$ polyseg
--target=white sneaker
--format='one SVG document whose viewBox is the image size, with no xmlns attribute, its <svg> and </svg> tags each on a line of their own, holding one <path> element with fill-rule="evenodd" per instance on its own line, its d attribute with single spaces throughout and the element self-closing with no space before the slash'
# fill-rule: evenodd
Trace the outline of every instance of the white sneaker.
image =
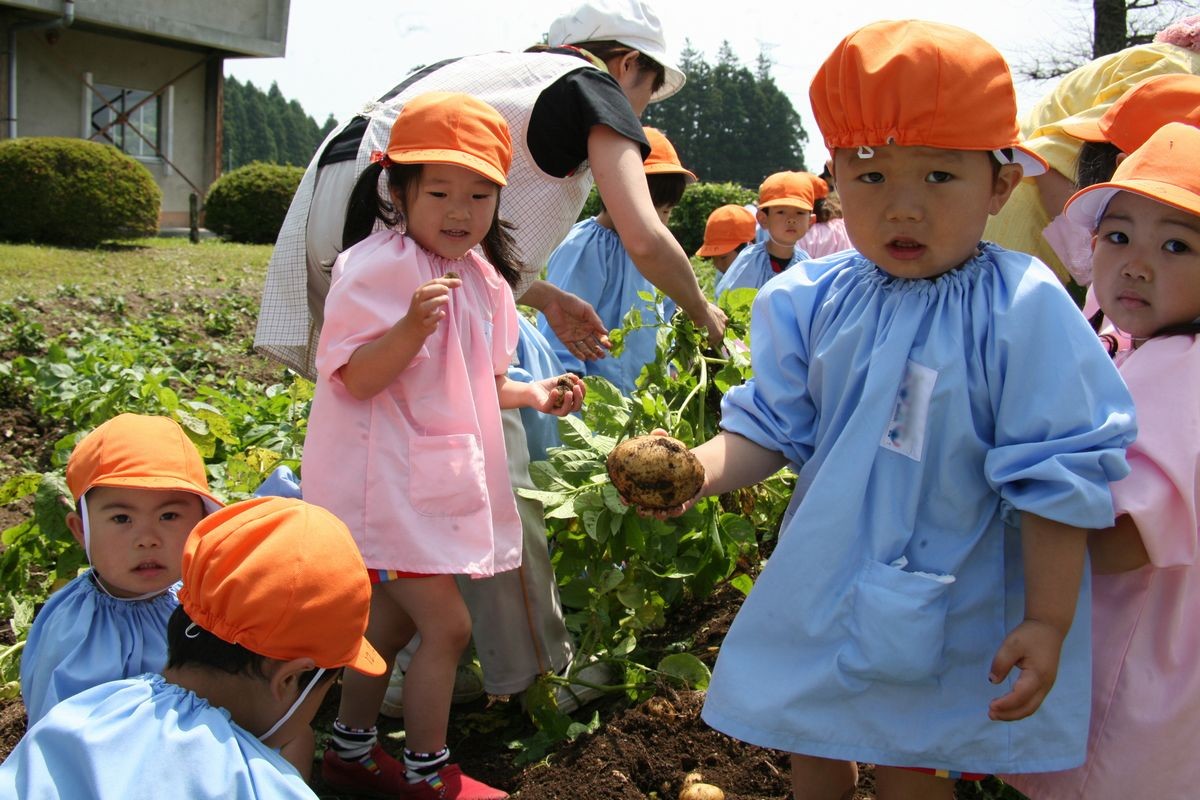
<svg viewBox="0 0 1200 800">
<path fill-rule="evenodd" d="M 473 662 L 461 663 L 457 667 L 452 698 L 452 703 L 457 704 L 472 702 L 484 695 L 483 675 L 480 666 Z M 394 667 L 389 680 L 389 685 L 380 709 L 381 714 L 390 718 L 403 718 L 403 690 L 404 674 L 397 663 Z"/>
<path fill-rule="evenodd" d="M 577 680 L 581 682 L 560 686 L 556 689 L 556 704 L 559 711 L 564 714 L 570 714 L 582 707 L 598 699 L 607 693 L 599 687 L 614 686 L 617 682 L 616 669 L 606 662 L 594 661 L 576 670 L 574 662 L 559 674 L 562 677 L 572 681 Z"/>
</svg>

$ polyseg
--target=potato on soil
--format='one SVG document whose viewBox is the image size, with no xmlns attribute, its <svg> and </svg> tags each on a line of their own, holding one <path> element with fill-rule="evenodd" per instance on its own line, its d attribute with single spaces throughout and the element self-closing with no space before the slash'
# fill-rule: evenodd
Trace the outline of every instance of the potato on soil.
<svg viewBox="0 0 1200 800">
<path fill-rule="evenodd" d="M 612 450 L 607 459 L 607 471 L 614 486 L 626 501 L 635 506 L 652 510 L 667 510 L 676 508 L 695 496 L 704 482 L 704 468 L 683 442 L 667 436 L 647 435 L 624 440 Z"/>
<path fill-rule="evenodd" d="M 683 783 L 683 787 L 678 796 L 679 800 L 724 800 L 725 796 L 723 791 L 719 787 L 703 782 L 703 776 L 694 772 L 686 776 Z"/>
</svg>

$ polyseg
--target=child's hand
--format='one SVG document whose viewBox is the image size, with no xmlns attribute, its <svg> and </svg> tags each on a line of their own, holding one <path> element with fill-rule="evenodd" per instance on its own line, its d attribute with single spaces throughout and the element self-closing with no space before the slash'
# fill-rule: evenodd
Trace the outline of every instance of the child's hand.
<svg viewBox="0 0 1200 800">
<path fill-rule="evenodd" d="M 1035 620 L 1025 620 L 1005 637 L 993 660 L 989 678 L 994 684 L 1002 681 L 1014 666 L 1021 671 L 1011 692 L 992 701 L 989 706 L 989 718 L 999 721 L 1015 721 L 1029 716 L 1038 709 L 1055 682 L 1064 635 L 1053 625 Z"/>
<path fill-rule="evenodd" d="M 545 379 L 531 384 L 535 391 L 535 409 L 541 412 L 561 417 L 580 410 L 586 393 L 586 386 L 578 376 L 572 373 L 565 373 L 557 377 Z"/>
<path fill-rule="evenodd" d="M 452 290 L 462 285 L 461 278 L 448 276 L 434 279 L 420 286 L 413 294 L 408 312 L 397 324 L 405 326 L 416 335 L 426 338 L 434 332 L 441 320 L 445 318 Z"/>
</svg>

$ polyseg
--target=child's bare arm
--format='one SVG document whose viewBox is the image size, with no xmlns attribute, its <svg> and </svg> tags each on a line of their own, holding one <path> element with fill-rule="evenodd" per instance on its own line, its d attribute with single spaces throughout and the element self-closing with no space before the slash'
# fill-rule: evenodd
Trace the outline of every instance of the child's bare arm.
<svg viewBox="0 0 1200 800">
<path fill-rule="evenodd" d="M 428 282 L 419 287 L 413 294 L 408 313 L 377 339 L 358 348 L 340 371 L 341 380 L 352 396 L 359 400 L 367 400 L 384 389 L 405 369 L 420 350 L 424 342 L 446 315 L 451 290 L 462 285 L 461 278 L 442 277 Z"/>
<path fill-rule="evenodd" d="M 1021 528 L 1025 582 L 1025 620 L 1008 634 L 994 657 L 989 677 L 993 684 L 1003 680 L 1014 666 L 1021 672 L 1011 692 L 992 701 L 988 714 L 993 720 L 1010 721 L 1026 718 L 1037 710 L 1055 682 L 1062 645 L 1073 620 L 1085 564 L 1086 532 L 1082 529 L 1057 522 L 1029 513 L 1023 513 Z"/>
<path fill-rule="evenodd" d="M 563 416 L 580 410 L 586 393 L 586 386 L 578 376 L 571 373 L 532 382 L 513 381 L 505 375 L 496 375 L 496 381 L 499 404 L 502 409 L 529 407 L 541 412 L 558 416 Z"/>
<path fill-rule="evenodd" d="M 1128 514 L 1118 517 L 1113 527 L 1093 532 L 1088 537 L 1088 546 L 1093 572 L 1099 574 L 1109 574 L 1135 570 L 1150 563 L 1149 555 L 1136 524 Z"/>
</svg>

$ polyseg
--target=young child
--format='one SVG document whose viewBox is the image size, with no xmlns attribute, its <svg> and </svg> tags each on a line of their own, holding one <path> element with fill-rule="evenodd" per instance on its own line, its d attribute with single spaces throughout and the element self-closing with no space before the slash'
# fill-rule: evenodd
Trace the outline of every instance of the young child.
<svg viewBox="0 0 1200 800">
<path fill-rule="evenodd" d="M 759 481 L 789 463 L 798 472 L 797 489 L 776 548 L 730 629 L 717 661 L 702 717 L 715 728 L 750 743 L 790 752 L 796 800 L 831 800 L 853 794 L 859 760 L 875 763 L 878 798 L 950 799 L 958 774 L 1057 769 L 1081 763 L 1086 739 L 1089 661 L 1084 530 L 1113 524 L 1108 482 L 1128 473 L 1123 450 L 1135 434 L 1132 404 L 1116 370 L 1054 274 L 1033 258 L 978 241 L 987 216 L 999 209 L 1031 159 L 1017 148 L 1016 103 L 1010 73 L 1001 55 L 976 35 L 941 23 L 877 22 L 846 37 L 820 68 L 811 87 L 814 115 L 833 156 L 849 234 L 857 250 L 782 274 L 760 290 L 753 307 L 750 339 L 755 377 L 723 398 L 722 432 L 694 450 L 707 471 L 702 495 L 714 495 Z"/>
<path fill-rule="evenodd" d="M 696 252 L 695 256 L 709 258 L 719 276 L 725 273 L 738 255 L 751 243 L 755 241 L 757 226 L 755 214 L 745 207 L 734 204 L 727 204 L 712 210 L 706 222 L 703 244 Z"/>
<path fill-rule="evenodd" d="M 1087 761 L 1075 770 L 1037 775 L 1018 775 L 1005 778 L 1032 798 L 1182 798 L 1196 795 L 1196 772 L 1184 752 L 1200 735 L 1200 677 L 1195 668 L 1200 646 L 1192 613 L 1200 602 L 1200 564 L 1197 560 L 1197 499 L 1200 494 L 1200 345 L 1196 340 L 1200 315 L 1200 129 L 1177 122 L 1162 127 L 1115 170 L 1112 181 L 1083 189 L 1068 202 L 1065 214 L 1095 232 L 1093 272 L 1098 301 L 1109 321 L 1132 338 L 1133 350 L 1118 354 L 1121 372 L 1136 402 L 1140 431 L 1128 454 L 1132 474 L 1112 486 L 1117 523 L 1088 537 L 1093 571 L 1093 697 Z"/>
<path fill-rule="evenodd" d="M 21 661 L 21 690 L 30 725 L 36 724 L 57 702 L 104 682 L 162 670 L 167 660 L 166 622 L 176 607 L 181 557 L 186 536 L 200 519 L 223 505 L 209 490 L 202 458 L 177 422 L 166 417 L 122 414 L 101 424 L 79 441 L 68 460 L 66 478 L 77 509 L 67 515 L 67 525 L 83 549 L 91 568 L 51 596 L 31 627 Z"/>
<path fill-rule="evenodd" d="M 760 185 L 756 218 L 766 235 L 765 239 L 747 248 L 735 259 L 716 286 L 715 293 L 717 299 L 725 292 L 735 288 L 759 288 L 770 278 L 788 269 L 793 263 L 809 259 L 808 253 L 796 247 L 797 243 L 808 231 L 812 210 L 816 199 L 818 183 L 825 185 L 817 176 L 805 172 L 788 171 L 771 174 Z"/>
<path fill-rule="evenodd" d="M 183 587 L 168 626 L 169 660 L 161 674 L 145 674 L 100 684 L 57 705 L 27 733 L 0 768 L 0 797 L 129 799 L 142 798 L 244 799 L 316 798 L 301 776 L 275 749 L 301 737 L 343 666 L 372 675 L 385 674 L 386 664 L 363 637 L 372 595 L 364 564 L 344 524 L 327 511 L 294 499 L 270 497 L 236 503 L 201 520 L 188 536 L 182 555 Z"/>
<path fill-rule="evenodd" d="M 404 678 L 405 760 L 402 764 L 379 747 L 374 726 L 389 678 L 346 675 L 332 741 L 323 759 L 323 780 L 336 789 L 412 797 L 489 800 L 508 796 L 462 774 L 449 760 L 445 737 L 457 662 L 470 637 L 471 621 L 453 576 L 486 576 L 518 567 L 521 553 L 521 525 L 507 472 L 500 409 L 529 407 L 561 416 L 580 409 L 583 383 L 569 374 L 523 384 L 505 377 L 517 340 L 517 313 L 510 286 L 517 276 L 508 236 L 496 210 L 513 151 L 507 125 L 494 108 L 466 94 L 430 92 L 409 100 L 392 127 L 387 149 L 357 182 L 347 214 L 347 250 L 336 260 L 317 357 L 318 379 L 301 468 L 306 499 L 331 510 L 348 525 L 370 571 L 374 590 L 367 638 L 390 664 L 415 631 L 421 638 Z M 391 203 L 383 206 L 377 187 L 383 175 Z M 367 235 L 379 219 L 389 227 Z M 474 251 L 479 244 L 491 263 Z"/>
<path fill-rule="evenodd" d="M 600 212 L 594 217 L 575 224 L 565 239 L 550 256 L 547 268 L 547 279 L 550 283 L 583 299 L 593 306 L 607 329 L 621 328 L 626 314 L 635 307 L 641 311 L 643 327 L 629 330 L 620 355 L 584 360 L 575 342 L 561 342 L 544 315 L 539 315 L 538 327 L 566 369 L 581 376 L 598 375 L 607 379 L 627 395 L 636 388 L 636 380 L 645 364 L 654 359 L 659 318 L 666 315 L 661 304 L 644 299 L 641 294 L 654 295 L 654 285 L 642 275 L 622 244 L 611 215 L 601 202 Z M 643 128 L 652 150 L 643 163 L 652 202 L 664 226 L 687 186 L 697 177 L 682 166 L 674 147 L 659 130 Z"/>
</svg>

